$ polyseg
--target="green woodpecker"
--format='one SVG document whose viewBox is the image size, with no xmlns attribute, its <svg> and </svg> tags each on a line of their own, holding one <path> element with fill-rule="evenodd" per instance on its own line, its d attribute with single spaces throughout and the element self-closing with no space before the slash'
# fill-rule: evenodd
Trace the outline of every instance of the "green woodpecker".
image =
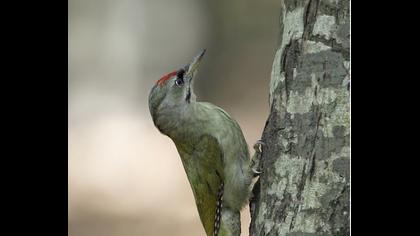
<svg viewBox="0 0 420 236">
<path fill-rule="evenodd" d="M 149 109 L 155 125 L 161 133 L 170 137 L 175 144 L 181 159 L 195 198 L 196 205 L 207 236 L 215 236 L 239 235 L 240 230 L 238 225 L 233 225 L 229 218 L 234 217 L 239 222 L 240 211 L 247 201 L 249 197 L 251 180 L 253 176 L 253 172 L 250 166 L 250 157 L 247 144 L 238 123 L 234 120 L 222 109 L 212 104 L 205 102 L 198 102 L 194 93 L 192 84 L 199 64 L 205 52 L 204 49 L 191 63 L 180 69 L 172 72 L 159 79 L 152 89 L 149 96 Z"/>
</svg>

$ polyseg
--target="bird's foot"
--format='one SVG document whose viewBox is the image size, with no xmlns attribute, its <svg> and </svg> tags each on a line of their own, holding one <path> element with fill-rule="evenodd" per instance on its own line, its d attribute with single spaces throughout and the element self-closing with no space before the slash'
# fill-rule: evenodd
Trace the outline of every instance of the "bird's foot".
<svg viewBox="0 0 420 236">
<path fill-rule="evenodd" d="M 259 171 L 254 168 L 251 168 L 251 170 L 253 174 L 254 178 L 255 177 L 259 176 L 262 172 L 263 171 Z"/>
<path fill-rule="evenodd" d="M 253 147 L 256 153 L 261 154 L 262 152 L 262 147 L 266 145 L 265 144 L 262 140 L 258 140 L 254 145 Z"/>
<path fill-rule="evenodd" d="M 262 154 L 263 150 L 263 146 L 265 146 L 265 144 L 262 140 L 258 140 L 254 145 L 253 147 L 255 151 L 255 152 L 251 160 L 251 170 L 254 177 L 255 177 L 259 176 L 262 172 L 260 165 L 260 161 Z"/>
</svg>

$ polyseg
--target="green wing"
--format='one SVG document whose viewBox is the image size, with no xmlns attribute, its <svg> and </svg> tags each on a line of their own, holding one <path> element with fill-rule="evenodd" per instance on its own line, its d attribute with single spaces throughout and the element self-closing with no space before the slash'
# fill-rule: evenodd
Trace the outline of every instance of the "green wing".
<svg viewBox="0 0 420 236">
<path fill-rule="evenodd" d="M 215 214 L 216 214 L 217 197 L 220 185 L 222 184 L 224 178 L 223 173 L 223 153 L 216 139 L 209 135 L 203 135 L 193 149 L 188 150 L 187 146 L 177 145 L 178 152 L 179 152 L 191 186 L 195 199 L 200 218 L 208 236 L 213 234 Z"/>
</svg>

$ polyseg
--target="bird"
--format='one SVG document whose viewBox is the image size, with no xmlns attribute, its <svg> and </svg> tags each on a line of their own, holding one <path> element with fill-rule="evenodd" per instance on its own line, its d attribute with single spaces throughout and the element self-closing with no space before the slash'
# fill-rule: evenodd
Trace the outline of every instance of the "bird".
<svg viewBox="0 0 420 236">
<path fill-rule="evenodd" d="M 230 216 L 239 219 L 241 210 L 247 202 L 250 196 L 250 187 L 253 177 L 260 172 L 252 169 L 249 151 L 242 131 L 238 123 L 223 109 L 210 103 L 198 101 L 193 91 L 193 83 L 206 49 L 203 49 L 190 63 L 161 77 L 153 86 L 149 95 L 149 109 L 154 124 L 159 131 L 170 138 L 174 143 L 178 152 L 192 190 L 200 219 L 207 236 L 235 236 L 240 234 L 240 226 L 233 225 Z"/>
</svg>

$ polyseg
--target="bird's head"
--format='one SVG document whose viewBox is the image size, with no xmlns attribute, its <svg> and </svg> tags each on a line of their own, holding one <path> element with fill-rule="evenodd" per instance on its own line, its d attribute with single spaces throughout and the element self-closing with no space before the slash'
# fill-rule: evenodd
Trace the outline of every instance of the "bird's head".
<svg viewBox="0 0 420 236">
<path fill-rule="evenodd" d="M 155 125 L 157 125 L 156 121 L 161 114 L 170 114 L 172 110 L 176 109 L 194 102 L 196 98 L 193 92 L 192 83 L 198 67 L 203 56 L 206 50 L 204 48 L 192 61 L 192 62 L 181 68 L 163 76 L 163 77 L 159 79 L 153 87 L 149 95 L 149 109 Z"/>
</svg>

